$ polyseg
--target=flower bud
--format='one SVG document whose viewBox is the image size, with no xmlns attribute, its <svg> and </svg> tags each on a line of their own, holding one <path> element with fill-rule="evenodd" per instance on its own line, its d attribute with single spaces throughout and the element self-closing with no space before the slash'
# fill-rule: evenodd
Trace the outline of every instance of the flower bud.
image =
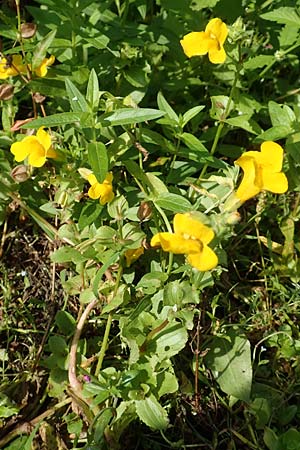
<svg viewBox="0 0 300 450">
<path fill-rule="evenodd" d="M 141 222 L 149 220 L 152 214 L 152 209 L 149 203 L 147 202 L 141 202 L 137 214 L 138 217 Z"/>
<path fill-rule="evenodd" d="M 0 100 L 8 100 L 12 98 L 13 97 L 14 87 L 13 85 L 9 84 L 3 84 L 1 85 L 0 86 Z"/>
<path fill-rule="evenodd" d="M 10 174 L 14 181 L 18 182 L 18 183 L 26 181 L 29 177 L 28 166 L 22 165 L 18 165 L 12 170 Z"/>
<path fill-rule="evenodd" d="M 26 39 L 31 38 L 35 35 L 37 28 L 36 24 L 32 23 L 23 23 L 21 26 L 21 34 L 22 38 Z"/>
</svg>

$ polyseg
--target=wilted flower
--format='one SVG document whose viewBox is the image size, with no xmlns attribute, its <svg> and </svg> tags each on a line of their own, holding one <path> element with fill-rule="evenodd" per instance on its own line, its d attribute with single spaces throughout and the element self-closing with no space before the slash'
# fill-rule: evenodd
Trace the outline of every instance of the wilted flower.
<svg viewBox="0 0 300 450">
<path fill-rule="evenodd" d="M 214 233 L 212 229 L 192 217 L 191 213 L 179 214 L 179 213 L 174 216 L 174 233 L 164 232 L 158 233 L 151 238 L 151 247 L 161 246 L 164 251 L 171 252 L 175 254 L 185 254 L 189 263 L 194 267 L 200 271 L 205 271 L 213 269 L 218 263 L 218 258 L 212 249 L 207 245 L 214 237 Z"/>
<path fill-rule="evenodd" d="M 205 31 L 199 32 L 192 32 L 184 36 L 180 42 L 183 48 L 184 52 L 189 58 L 193 56 L 204 55 L 208 53 L 209 61 L 215 64 L 223 63 L 227 57 L 223 46 L 228 34 L 228 29 L 225 23 L 219 18 L 215 18 L 210 20 L 205 29 Z"/>
<path fill-rule="evenodd" d="M 24 160 L 28 157 L 28 163 L 34 167 L 40 167 L 44 165 L 47 158 L 56 158 L 58 153 L 52 148 L 51 141 L 51 137 L 43 128 L 45 127 L 40 127 L 37 132 L 35 136 L 26 136 L 22 141 L 13 143 L 10 149 L 14 156 L 16 161 L 20 162 Z"/>
<path fill-rule="evenodd" d="M 101 183 L 99 183 L 95 175 L 91 172 L 86 178 L 91 186 L 88 191 L 89 197 L 93 199 L 100 199 L 100 204 L 103 205 L 110 202 L 114 199 L 114 195 L 113 188 L 112 184 L 113 176 L 112 172 L 109 172 L 106 176 L 105 180 Z"/>
<path fill-rule="evenodd" d="M 278 144 L 271 141 L 266 141 L 261 146 L 261 151 L 249 151 L 244 153 L 239 159 L 235 161 L 235 164 L 241 167 L 244 173 L 241 183 L 236 192 L 236 195 L 242 203 L 258 194 L 260 192 L 264 190 L 279 194 L 287 191 L 288 187 L 288 182 L 285 174 L 281 172 L 283 161 L 283 148 Z"/>
<path fill-rule="evenodd" d="M 126 262 L 126 266 L 128 267 L 140 257 L 144 252 L 144 248 L 142 245 L 141 247 L 134 249 L 130 249 L 126 250 L 124 254 Z"/>
</svg>

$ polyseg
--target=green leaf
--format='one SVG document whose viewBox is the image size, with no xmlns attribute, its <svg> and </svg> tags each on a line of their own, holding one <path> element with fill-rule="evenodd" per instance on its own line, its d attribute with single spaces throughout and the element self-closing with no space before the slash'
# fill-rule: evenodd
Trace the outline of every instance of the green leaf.
<svg viewBox="0 0 300 450">
<path fill-rule="evenodd" d="M 279 8 L 274 10 L 260 15 L 260 17 L 266 20 L 273 21 L 282 24 L 300 27 L 300 16 L 298 15 L 295 7 L 281 7 Z"/>
<path fill-rule="evenodd" d="M 184 114 L 182 120 L 182 127 L 186 127 L 184 126 L 205 108 L 205 106 L 203 105 L 198 105 L 200 106 L 196 106 L 190 109 L 185 113 Z"/>
<path fill-rule="evenodd" d="M 210 350 L 205 359 L 207 365 L 212 371 L 214 376 L 220 387 L 226 394 L 231 395 L 238 399 L 248 402 L 250 397 L 252 382 L 251 349 L 249 341 L 243 336 L 237 335 L 234 330 L 230 330 L 224 337 L 214 337 L 210 346 Z"/>
<path fill-rule="evenodd" d="M 162 92 L 159 92 L 157 96 L 157 101 L 159 109 L 165 113 L 166 113 L 166 117 L 170 119 L 175 121 L 178 125 L 179 121 L 179 118 L 175 111 L 173 109 L 169 104 L 163 95 Z"/>
<path fill-rule="evenodd" d="M 272 63 L 274 61 L 275 57 L 271 55 L 259 55 L 252 58 L 251 58 L 244 63 L 244 68 L 247 70 L 254 70 L 258 68 L 261 68 Z"/>
<path fill-rule="evenodd" d="M 191 204 L 186 198 L 174 193 L 165 192 L 165 193 L 160 194 L 158 198 L 153 202 L 162 208 L 173 212 L 182 213 L 191 211 L 193 208 Z"/>
<path fill-rule="evenodd" d="M 206 148 L 198 138 L 197 138 L 193 135 L 189 133 L 183 132 L 185 133 L 180 134 L 179 138 L 187 145 L 187 147 L 193 150 L 209 154 L 208 150 Z"/>
<path fill-rule="evenodd" d="M 139 417 L 146 425 L 155 430 L 162 430 L 167 428 L 169 422 L 168 421 L 167 413 L 154 396 L 155 395 L 151 395 L 143 400 L 136 400 L 135 403 L 136 407 L 136 411 Z"/>
<path fill-rule="evenodd" d="M 72 247 L 61 247 L 51 254 L 51 259 L 53 262 L 60 263 L 71 262 L 78 263 L 83 262 L 87 260 L 88 259 L 79 252 L 79 251 Z"/>
<path fill-rule="evenodd" d="M 227 111 L 227 116 L 234 107 L 234 103 L 231 99 L 229 105 L 229 97 L 227 96 L 220 95 L 218 96 L 212 96 L 211 99 L 212 105 L 210 111 L 210 116 L 214 119 L 220 120 L 224 120 L 226 109 Z"/>
<path fill-rule="evenodd" d="M 61 333 L 67 336 L 73 334 L 76 327 L 76 322 L 72 315 L 66 311 L 62 310 L 61 310 L 59 311 L 58 311 L 55 317 L 55 322 L 59 329 Z"/>
<path fill-rule="evenodd" d="M 156 119 L 163 116 L 165 113 L 161 111 L 155 109 L 145 108 L 123 108 L 112 112 L 114 113 L 108 114 L 105 118 L 103 115 L 102 122 L 105 125 L 109 125 L 113 126 L 120 125 L 126 125 L 143 122 Z"/>
<path fill-rule="evenodd" d="M 257 138 L 263 140 L 268 140 L 275 141 L 281 139 L 286 138 L 291 132 L 290 128 L 282 125 L 278 125 L 271 128 L 258 135 Z"/>
<path fill-rule="evenodd" d="M 52 43 L 55 37 L 56 33 L 56 29 L 49 32 L 36 46 L 33 54 L 32 61 L 32 69 L 36 69 L 42 62 L 46 55 L 48 49 Z"/>
<path fill-rule="evenodd" d="M 93 67 L 92 69 L 89 78 L 88 82 L 86 95 L 86 99 L 92 109 L 95 110 L 98 108 L 100 95 L 99 94 L 99 83 L 97 75 Z"/>
<path fill-rule="evenodd" d="M 269 101 L 268 106 L 271 122 L 273 126 L 273 127 L 278 126 L 285 126 L 291 128 L 296 119 L 295 113 L 293 111 L 288 105 L 281 105 L 273 101 Z"/>
<path fill-rule="evenodd" d="M 43 126 L 51 128 L 52 127 L 76 123 L 76 122 L 81 123 L 86 126 L 90 123 L 91 124 L 90 118 L 91 118 L 90 114 L 81 112 L 68 112 L 62 113 L 54 114 L 50 116 L 42 117 L 36 119 L 22 126 L 21 128 L 26 129 L 34 129 Z"/>
<path fill-rule="evenodd" d="M 278 438 L 275 432 L 271 429 L 265 426 L 263 438 L 265 444 L 269 450 L 280 450 L 278 446 Z"/>
<path fill-rule="evenodd" d="M 77 88 L 70 79 L 66 78 L 65 82 L 67 94 L 68 94 L 70 104 L 73 111 L 74 112 L 90 112 L 90 109 L 88 104 L 84 96 L 83 95 Z"/>
<path fill-rule="evenodd" d="M 249 114 L 244 114 L 242 115 L 231 118 L 225 120 L 226 123 L 231 125 L 235 127 L 244 129 L 249 132 L 255 134 L 259 134 L 263 131 L 255 121 L 251 120 L 251 115 Z"/>
<path fill-rule="evenodd" d="M 103 182 L 107 174 L 108 170 L 108 158 L 106 146 L 101 142 L 89 143 L 87 147 L 88 151 L 88 158 L 91 168 L 99 183 Z"/>
</svg>

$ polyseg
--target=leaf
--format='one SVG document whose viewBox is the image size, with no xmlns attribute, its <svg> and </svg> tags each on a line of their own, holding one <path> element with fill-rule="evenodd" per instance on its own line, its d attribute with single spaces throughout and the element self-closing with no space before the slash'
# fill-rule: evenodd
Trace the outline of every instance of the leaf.
<svg viewBox="0 0 300 450">
<path fill-rule="evenodd" d="M 41 117 L 34 120 L 29 123 L 22 125 L 21 129 L 34 129 L 43 126 L 51 128 L 52 127 L 76 123 L 76 122 L 85 124 L 86 127 L 90 123 L 91 123 L 89 119 L 91 118 L 90 114 L 81 112 L 68 112 L 64 113 L 60 113 L 51 115 L 52 116 Z"/>
<path fill-rule="evenodd" d="M 244 63 L 244 68 L 247 70 L 254 70 L 258 68 L 261 68 L 272 63 L 274 60 L 276 58 L 272 55 L 259 55 L 252 58 L 251 58 Z"/>
<path fill-rule="evenodd" d="M 273 126 L 273 127 L 278 126 L 285 126 L 291 128 L 296 119 L 295 113 L 293 111 L 288 105 L 281 105 L 273 101 L 269 101 L 268 106 L 271 122 Z"/>
<path fill-rule="evenodd" d="M 260 15 L 261 18 L 267 20 L 287 25 L 296 26 L 300 27 L 300 17 L 297 13 L 295 8 L 293 7 L 281 7 L 279 8 L 274 10 Z"/>
<path fill-rule="evenodd" d="M 88 82 L 86 95 L 86 99 L 92 109 L 95 110 L 98 108 L 100 95 L 99 94 L 99 83 L 97 75 L 93 67 L 92 69 L 89 78 Z"/>
<path fill-rule="evenodd" d="M 255 134 L 260 134 L 262 131 L 258 124 L 255 121 L 251 120 L 251 115 L 249 114 L 245 114 L 231 118 L 225 120 L 226 123 L 231 125 L 235 127 L 244 129 L 249 132 Z"/>
<path fill-rule="evenodd" d="M 157 103 L 160 110 L 166 113 L 166 116 L 164 117 L 167 117 L 172 120 L 174 120 L 178 125 L 179 121 L 179 118 L 175 111 L 173 109 L 169 104 L 163 95 L 162 92 L 159 92 L 157 96 Z"/>
<path fill-rule="evenodd" d="M 220 387 L 226 394 L 231 395 L 241 400 L 249 401 L 250 397 L 252 381 L 252 377 L 251 354 L 249 341 L 243 336 L 237 335 L 234 330 L 230 330 L 224 337 L 214 337 L 211 345 L 210 350 L 205 359 L 207 365 L 212 371 L 214 376 Z"/>
<path fill-rule="evenodd" d="M 187 146 L 189 148 L 192 150 L 193 150 L 209 154 L 208 150 L 206 148 L 201 142 L 200 140 L 193 135 L 189 133 L 183 132 L 185 133 L 180 134 L 180 138 Z"/>
<path fill-rule="evenodd" d="M 102 123 L 105 125 L 117 126 L 118 125 L 126 125 L 143 122 L 156 119 L 166 114 L 162 111 L 157 110 L 149 108 L 121 108 L 123 109 L 115 110 L 114 112 L 102 117 Z"/>
<path fill-rule="evenodd" d="M 162 208 L 173 212 L 182 213 L 191 211 L 193 208 L 191 204 L 186 198 L 174 193 L 165 192 L 165 193 L 160 194 L 158 198 L 155 200 L 155 204 L 156 204 Z"/>
<path fill-rule="evenodd" d="M 56 33 L 56 29 L 54 29 L 47 34 L 36 46 L 33 54 L 32 61 L 32 69 L 36 69 L 42 62 L 46 55 L 48 49 L 52 43 L 55 37 Z"/>
<path fill-rule="evenodd" d="M 182 120 L 182 127 L 186 127 L 184 126 L 205 108 L 205 106 L 203 105 L 198 105 L 200 106 L 196 106 L 190 109 L 185 113 L 184 114 Z"/>
<path fill-rule="evenodd" d="M 99 183 L 103 182 L 107 174 L 108 170 L 108 159 L 107 150 L 105 146 L 102 142 L 92 142 L 94 143 L 89 143 L 87 147 L 88 151 L 88 159 L 92 170 Z"/>
<path fill-rule="evenodd" d="M 155 395 L 151 395 L 143 400 L 136 400 L 135 403 L 136 407 L 136 411 L 139 417 L 146 425 L 155 430 L 162 430 L 167 428 L 169 422 L 168 421 L 167 413 L 154 396 Z"/>
<path fill-rule="evenodd" d="M 66 247 L 61 247 L 51 254 L 51 260 L 56 263 L 61 263 L 72 262 L 76 264 L 76 263 L 83 262 L 87 260 L 88 259 L 79 252 L 79 251 L 72 247 L 68 247 L 64 246 Z"/>
<path fill-rule="evenodd" d="M 70 79 L 66 78 L 65 82 L 67 94 L 68 94 L 69 100 L 71 107 L 74 112 L 89 112 L 90 110 L 89 106 L 86 100 L 83 95 L 77 88 Z"/>
<path fill-rule="evenodd" d="M 270 128 L 259 135 L 256 137 L 258 138 L 265 141 L 269 140 L 274 141 L 281 139 L 286 138 L 291 132 L 290 128 L 282 125 L 278 125 Z"/>
</svg>

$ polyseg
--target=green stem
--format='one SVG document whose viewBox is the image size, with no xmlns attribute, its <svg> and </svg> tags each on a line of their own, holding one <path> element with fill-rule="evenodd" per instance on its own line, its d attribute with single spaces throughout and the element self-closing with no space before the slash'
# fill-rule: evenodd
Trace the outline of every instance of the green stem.
<svg viewBox="0 0 300 450">
<path fill-rule="evenodd" d="M 173 231 L 169 221 L 163 210 L 155 203 L 154 202 L 155 207 L 160 214 L 163 219 L 164 222 L 168 231 L 168 232 L 173 233 Z M 169 258 L 168 262 L 167 275 L 169 276 L 170 273 L 172 268 L 173 262 L 173 253 L 169 253 Z"/>
<path fill-rule="evenodd" d="M 98 358 L 98 360 L 95 372 L 95 376 L 98 377 L 99 374 L 102 367 L 102 365 L 107 347 L 108 347 L 108 341 L 110 330 L 112 324 L 113 316 L 112 312 L 110 312 L 108 316 L 107 322 L 101 347 Z M 122 275 L 123 271 L 123 268 L 121 264 L 120 265 L 118 271 L 113 294 L 113 298 L 114 298 L 118 290 Z"/>
<path fill-rule="evenodd" d="M 222 118 L 220 120 L 214 140 L 211 148 L 210 155 L 213 156 L 216 150 L 225 122 L 226 119 L 230 110 L 231 100 L 232 102 L 233 93 L 237 83 L 239 75 L 239 69 L 237 68 L 235 75 L 234 81 L 231 88 L 229 97 L 228 102 L 226 106 L 226 108 Z M 202 179 L 205 174 L 209 164 L 205 164 L 203 167 L 197 182 L 199 184 L 201 179 Z"/>
</svg>

